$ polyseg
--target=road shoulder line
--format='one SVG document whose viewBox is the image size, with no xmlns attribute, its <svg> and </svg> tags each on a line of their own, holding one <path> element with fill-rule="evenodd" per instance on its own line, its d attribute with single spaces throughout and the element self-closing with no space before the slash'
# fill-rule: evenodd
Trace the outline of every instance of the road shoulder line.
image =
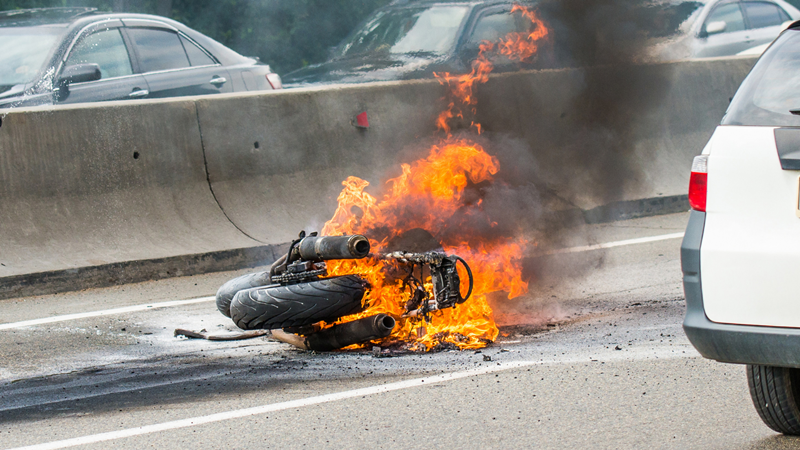
<svg viewBox="0 0 800 450">
<path fill-rule="evenodd" d="M 199 298 L 184 300 L 162 302 L 146 304 L 103 310 L 63 315 L 10 323 L 0 324 L 0 330 L 5 330 L 52 323 L 89 318 L 119 314 L 171 307 L 195 304 L 215 300 L 215 296 L 208 296 Z"/>
</svg>

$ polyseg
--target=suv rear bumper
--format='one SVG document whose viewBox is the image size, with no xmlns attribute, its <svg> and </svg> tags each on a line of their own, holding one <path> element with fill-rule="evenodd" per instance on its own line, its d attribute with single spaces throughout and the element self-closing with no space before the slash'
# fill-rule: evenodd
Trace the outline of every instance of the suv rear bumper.
<svg viewBox="0 0 800 450">
<path fill-rule="evenodd" d="M 789 367 L 800 367 L 800 329 L 726 324 L 711 322 L 706 316 L 703 304 L 700 268 L 700 249 L 705 223 L 705 213 L 692 210 L 681 248 L 681 257 L 683 280 L 687 309 L 683 327 L 686 334 L 692 344 L 702 356 L 722 362 Z"/>
</svg>

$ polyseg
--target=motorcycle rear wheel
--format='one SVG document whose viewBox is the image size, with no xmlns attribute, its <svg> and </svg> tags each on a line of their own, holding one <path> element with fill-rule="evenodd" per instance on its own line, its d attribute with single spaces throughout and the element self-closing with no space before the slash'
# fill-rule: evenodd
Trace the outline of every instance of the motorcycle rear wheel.
<svg viewBox="0 0 800 450">
<path fill-rule="evenodd" d="M 216 305 L 219 311 L 227 317 L 231 317 L 230 308 L 233 297 L 240 291 L 253 288 L 266 286 L 270 284 L 270 276 L 268 271 L 255 273 L 247 274 L 228 281 L 220 287 L 216 295 Z"/>
<path fill-rule="evenodd" d="M 246 330 L 263 329 L 274 329 L 306 326 L 322 321 L 331 322 L 341 317 L 362 311 L 365 306 L 362 301 L 366 290 L 366 282 L 358 275 L 347 275 L 284 286 L 275 285 L 239 291 L 233 298 L 230 305 L 230 316 L 238 327 Z"/>
</svg>

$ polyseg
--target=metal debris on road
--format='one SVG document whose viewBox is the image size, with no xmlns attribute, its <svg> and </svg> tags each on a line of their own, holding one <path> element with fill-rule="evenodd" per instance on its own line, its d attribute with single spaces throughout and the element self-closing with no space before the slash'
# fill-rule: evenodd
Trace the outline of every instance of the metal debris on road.
<svg viewBox="0 0 800 450">
<path fill-rule="evenodd" d="M 194 339 L 204 339 L 212 341 L 225 341 L 244 340 L 264 336 L 270 334 L 269 330 L 255 330 L 223 334 L 208 334 L 206 330 L 195 331 L 178 328 L 174 330 L 174 337 L 182 336 Z"/>
</svg>

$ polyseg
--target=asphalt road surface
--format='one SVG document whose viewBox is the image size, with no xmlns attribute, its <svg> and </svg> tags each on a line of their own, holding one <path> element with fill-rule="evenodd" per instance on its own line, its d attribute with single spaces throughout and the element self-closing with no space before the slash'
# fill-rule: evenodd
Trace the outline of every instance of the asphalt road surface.
<svg viewBox="0 0 800 450">
<path fill-rule="evenodd" d="M 162 449 L 329 448 L 669 448 L 773 449 L 800 448 L 800 440 L 777 435 L 762 424 L 750 402 L 743 367 L 703 360 L 689 344 L 680 326 L 684 311 L 679 262 L 679 237 L 689 215 L 677 214 L 574 229 L 561 242 L 563 250 L 543 249 L 526 263 L 527 271 L 536 276 L 529 294 L 513 301 L 497 297 L 493 302 L 502 331 L 499 341 L 480 351 L 454 351 L 375 358 L 371 352 L 310 353 L 264 338 L 229 343 L 174 338 L 173 328 L 234 330 L 232 323 L 217 312 L 210 297 L 223 282 L 241 272 L 214 274 L 48 296 L 0 301 L 0 448 Z"/>
</svg>

